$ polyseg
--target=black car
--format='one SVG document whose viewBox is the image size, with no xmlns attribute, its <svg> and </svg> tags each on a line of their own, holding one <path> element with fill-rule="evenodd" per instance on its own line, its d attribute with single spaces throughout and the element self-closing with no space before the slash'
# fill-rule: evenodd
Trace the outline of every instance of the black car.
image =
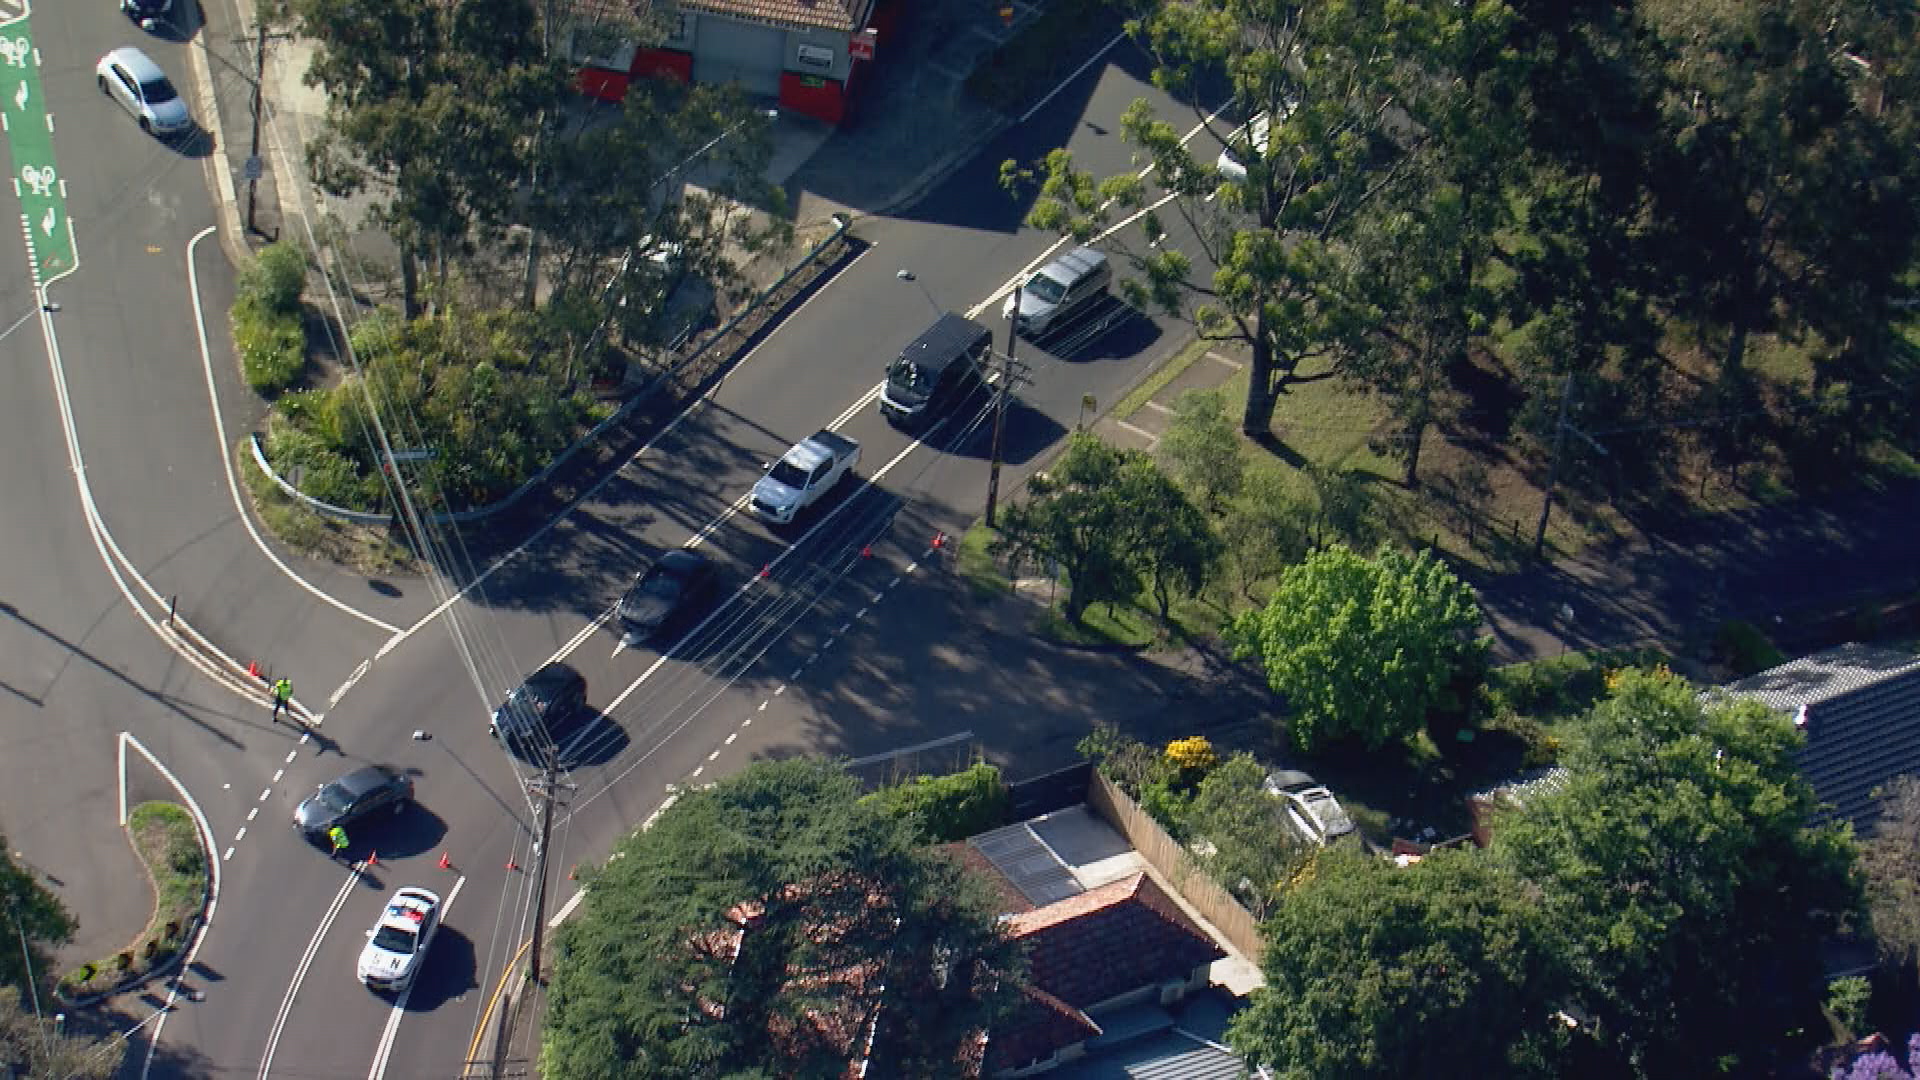
<svg viewBox="0 0 1920 1080">
<path fill-rule="evenodd" d="M 331 827 L 347 825 L 381 809 L 402 810 L 413 795 L 413 781 L 407 774 L 389 766 L 370 765 L 355 770 L 319 787 L 317 791 L 299 804 L 294 815 L 294 826 L 311 840 L 324 839 Z"/>
<path fill-rule="evenodd" d="M 139 24 L 142 28 L 150 31 L 155 29 L 160 23 L 170 18 L 174 0 L 120 0 L 120 8 L 124 14 Z"/>
<path fill-rule="evenodd" d="M 556 662 L 548 664 L 529 676 L 509 694 L 492 715 L 489 734 L 515 746 L 542 746 L 550 740 L 557 742 L 569 724 L 586 710 L 586 680 L 580 673 L 565 663 Z"/>
<path fill-rule="evenodd" d="M 655 638 L 669 625 L 681 619 L 707 599 L 715 584 L 715 569 L 707 557 L 691 550 L 677 549 L 662 556 L 633 582 L 619 602 L 617 613 L 625 644 L 634 645 Z"/>
</svg>

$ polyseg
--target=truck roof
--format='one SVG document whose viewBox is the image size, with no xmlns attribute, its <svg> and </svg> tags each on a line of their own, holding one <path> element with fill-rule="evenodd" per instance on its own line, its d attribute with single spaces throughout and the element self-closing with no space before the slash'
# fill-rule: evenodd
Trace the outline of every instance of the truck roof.
<svg viewBox="0 0 1920 1080">
<path fill-rule="evenodd" d="M 967 355 L 982 338 L 990 336 L 990 331 L 979 323 L 958 314 L 949 312 L 945 314 L 904 349 L 900 358 L 911 362 L 931 375 L 936 375 L 956 360 Z"/>
<path fill-rule="evenodd" d="M 786 459 L 800 467 L 812 469 L 824 460 L 849 457 L 858 451 L 858 442 L 824 429 L 793 446 Z"/>
</svg>

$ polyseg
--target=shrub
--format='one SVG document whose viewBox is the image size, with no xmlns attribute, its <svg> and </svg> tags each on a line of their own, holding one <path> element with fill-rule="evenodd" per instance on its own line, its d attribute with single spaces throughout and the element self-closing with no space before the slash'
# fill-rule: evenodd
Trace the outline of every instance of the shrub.
<svg viewBox="0 0 1920 1080">
<path fill-rule="evenodd" d="M 1736 619 L 1723 622 L 1714 636 L 1713 658 L 1740 678 L 1785 663 L 1785 657 L 1759 629 L 1749 622 Z"/>
<path fill-rule="evenodd" d="M 232 315 L 234 337 L 246 382 L 255 392 L 264 395 L 277 394 L 289 388 L 299 376 L 305 364 L 305 346 L 304 331 L 298 316 L 274 311 L 257 302 L 243 297 L 234 307 Z"/>
<path fill-rule="evenodd" d="M 252 304 L 270 312 L 288 315 L 298 315 L 307 269 L 304 254 L 291 243 L 278 242 L 267 246 L 241 269 L 237 283 L 237 307 L 241 304 Z"/>
<path fill-rule="evenodd" d="M 1215 766 L 1219 760 L 1210 743 L 1203 735 L 1170 741 L 1164 754 L 1172 765 L 1183 772 L 1192 771 L 1203 772 Z"/>
<path fill-rule="evenodd" d="M 913 818 L 923 843 L 956 842 L 992 829 L 1004 822 L 1010 796 L 997 767 L 982 763 L 957 773 L 940 776 L 924 776 L 863 796 L 890 816 Z"/>
</svg>

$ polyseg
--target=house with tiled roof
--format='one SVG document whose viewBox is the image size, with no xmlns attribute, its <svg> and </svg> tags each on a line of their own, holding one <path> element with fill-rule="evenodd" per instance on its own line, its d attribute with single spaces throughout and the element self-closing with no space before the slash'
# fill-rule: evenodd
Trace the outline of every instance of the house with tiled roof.
<svg viewBox="0 0 1920 1080">
<path fill-rule="evenodd" d="M 1028 950 L 1030 985 L 1026 1002 L 1014 1018 L 999 1025 L 988 1035 L 986 1070 L 995 1077 L 1020 1077 L 1046 1071 L 1129 1035 L 1159 1029 L 1164 1009 L 1209 986 L 1211 966 L 1227 955 L 1145 871 L 1036 908 L 1004 917 L 1009 930 Z"/>
<path fill-rule="evenodd" d="M 1857 834 L 1870 835 L 1879 815 L 1878 794 L 1892 778 L 1920 771 L 1920 658 L 1901 650 L 1858 644 L 1847 644 L 1783 664 L 1725 686 L 1719 693 L 1757 700 L 1792 717 L 1806 739 L 1798 754 L 1798 766 L 1825 808 L 1817 820 L 1851 822 Z"/>
<path fill-rule="evenodd" d="M 634 78 L 665 77 L 705 84 L 737 84 L 749 96 L 837 126 L 849 119 L 857 86 L 863 84 L 878 53 L 891 41 L 904 0 L 677 0 L 655 5 L 636 0 L 573 0 L 576 20 L 574 59 L 583 66 L 579 83 L 584 92 L 606 101 L 619 101 Z M 662 37 L 650 44 L 613 40 L 584 28 L 630 24 L 643 12 Z"/>
</svg>

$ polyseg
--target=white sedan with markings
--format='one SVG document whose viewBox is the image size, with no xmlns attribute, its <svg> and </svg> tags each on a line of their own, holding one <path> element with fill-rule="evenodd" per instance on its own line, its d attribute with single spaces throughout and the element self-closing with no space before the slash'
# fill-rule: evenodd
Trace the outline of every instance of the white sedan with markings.
<svg viewBox="0 0 1920 1080">
<path fill-rule="evenodd" d="M 357 974 L 362 983 L 376 991 L 399 992 L 409 987 L 421 967 L 438 921 L 441 903 L 438 895 L 423 888 L 411 886 L 399 889 L 388 902 L 375 926 L 369 933 L 369 940 L 358 959 Z"/>
</svg>

